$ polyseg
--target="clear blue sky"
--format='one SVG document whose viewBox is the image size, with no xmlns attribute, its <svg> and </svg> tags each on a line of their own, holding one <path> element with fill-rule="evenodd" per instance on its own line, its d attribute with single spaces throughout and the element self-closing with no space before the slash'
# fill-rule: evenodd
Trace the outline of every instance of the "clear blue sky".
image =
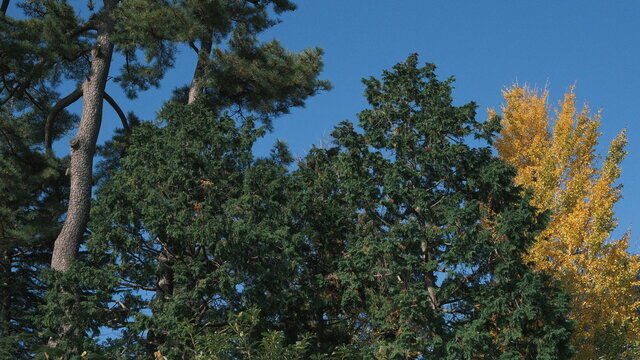
<svg viewBox="0 0 640 360">
<path fill-rule="evenodd" d="M 420 61 L 436 63 L 440 77 L 455 76 L 457 80 L 454 95 L 457 104 L 462 104 L 472 100 L 479 104 L 479 118 L 484 119 L 486 107 L 498 108 L 502 102 L 501 90 L 515 81 L 550 90 L 550 98 L 554 104 L 571 85 L 575 84 L 579 102 L 587 101 L 593 109 L 603 109 L 602 134 L 599 150 L 604 156 L 609 141 L 623 128 L 628 129 L 629 154 L 623 165 L 623 197 L 615 211 L 621 223 L 617 235 L 632 228 L 631 251 L 640 252 L 639 210 L 640 188 L 640 131 L 638 106 L 640 100 L 640 1 L 565 0 L 561 1 L 393 0 L 307 0 L 298 2 L 299 9 L 282 17 L 283 22 L 262 36 L 263 40 L 278 39 L 288 48 L 298 51 L 307 47 L 320 46 L 325 50 L 325 70 L 321 77 L 331 81 L 335 88 L 310 100 L 306 107 L 275 121 L 275 131 L 257 146 L 258 152 L 264 152 L 278 138 L 288 142 L 294 154 L 303 155 L 312 145 L 327 141 L 334 125 L 345 119 L 356 120 L 355 114 L 365 108 L 361 78 L 379 74 L 414 52 L 420 53 Z M 131 110 L 149 120 L 174 87 L 186 84 L 192 75 L 195 58 L 193 52 L 185 51 L 178 59 L 175 69 L 168 74 L 161 89 L 146 92 L 133 102 L 127 102 L 119 95 L 117 85 L 109 84 L 110 92 L 122 101 L 125 112 Z M 114 114 L 108 109 L 101 135 L 102 140 L 108 138 L 118 121 Z"/>
</svg>

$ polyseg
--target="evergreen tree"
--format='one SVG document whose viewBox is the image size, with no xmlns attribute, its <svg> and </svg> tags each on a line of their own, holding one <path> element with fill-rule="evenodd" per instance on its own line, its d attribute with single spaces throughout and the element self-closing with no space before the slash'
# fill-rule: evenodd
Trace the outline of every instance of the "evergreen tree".
<svg viewBox="0 0 640 360">
<path fill-rule="evenodd" d="M 53 243 L 60 229 L 59 220 L 65 210 L 64 201 L 69 194 L 64 174 L 68 158 L 57 159 L 46 156 L 40 150 L 44 121 L 46 117 L 46 105 L 54 95 L 46 86 L 38 86 L 29 90 L 30 99 L 10 98 L 0 109 L 0 190 L 3 195 L 0 201 L 0 358 L 15 359 L 31 359 L 31 349 L 47 340 L 42 334 L 38 313 L 43 301 L 45 287 L 40 271 L 49 265 Z M 63 111 L 52 133 L 56 138 L 62 135 L 77 122 L 77 117 Z"/>
<path fill-rule="evenodd" d="M 105 0 L 100 8 L 89 1 L 87 18 L 81 19 L 76 14 L 76 9 L 66 1 L 37 0 L 21 4 L 28 19 L 16 20 L 3 14 L 2 23 L 3 40 L 0 45 L 4 50 L 2 73 L 2 104 L 14 97 L 29 97 L 29 89 L 45 81 L 56 86 L 60 80 L 68 79 L 76 83 L 76 89 L 53 105 L 44 127 L 46 149 L 51 152 L 53 128 L 60 110 L 83 97 L 82 113 L 76 136 L 71 142 L 69 175 L 71 183 L 68 210 L 63 227 L 54 247 L 52 268 L 65 271 L 69 268 L 82 241 L 89 215 L 92 180 L 93 159 L 102 116 L 102 105 L 104 100 L 115 108 L 125 128 L 129 126 L 123 111 L 105 91 L 113 55 L 121 54 L 125 59 L 123 68 L 114 78 L 132 99 L 141 90 L 158 85 L 166 69 L 173 66 L 175 48 L 178 43 L 186 43 L 197 52 L 199 60 L 189 96 L 189 103 L 204 89 L 210 89 L 214 100 L 240 106 L 243 111 L 255 111 L 264 115 L 263 120 L 268 121 L 271 115 L 286 112 L 289 107 L 302 105 L 305 98 L 326 87 L 328 83 L 316 80 L 321 69 L 320 50 L 316 49 L 297 54 L 287 52 L 276 42 L 257 44 L 256 35 L 276 23 L 269 14 L 271 6 L 278 13 L 296 8 L 288 0 L 264 1 L 131 1 Z M 195 46 L 200 41 L 201 49 Z"/>
<path fill-rule="evenodd" d="M 0 201 L 0 359 L 31 359 L 29 349 L 43 341 L 37 320 L 38 306 L 42 304 L 44 287 L 38 272 L 49 264 L 51 247 L 59 229 L 57 219 L 64 211 L 63 199 L 66 194 L 61 164 L 53 162 L 30 148 L 25 123 L 20 120 L 12 119 L 4 114 L 0 114 L 0 191 L 3 195 Z"/>
<path fill-rule="evenodd" d="M 254 159 L 250 146 L 265 131 L 250 118 L 236 117 L 197 100 L 189 105 L 168 104 L 161 114 L 164 125 L 141 124 L 127 139 L 126 154 L 100 188 L 91 227 L 91 261 L 118 279 L 107 285 L 128 321 L 109 323 L 123 335 L 112 343 L 121 356 L 163 356 L 186 359 L 214 357 L 230 359 L 275 354 L 301 358 L 362 359 L 565 359 L 571 355 L 565 295 L 523 262 L 522 256 L 546 222 L 513 182 L 514 170 L 492 155 L 490 147 L 471 147 L 469 138 L 490 143 L 498 126 L 494 120 L 484 124 L 474 121 L 475 105 L 452 106 L 451 80 L 441 82 L 435 77 L 433 65 L 417 68 L 417 56 L 412 56 L 379 79 L 366 80 L 368 100 L 373 108 L 360 113 L 361 132 L 345 121 L 334 132 L 336 147 L 312 150 L 290 175 L 287 170 L 291 159 L 283 145 L 278 144 L 270 158 Z"/>
<path fill-rule="evenodd" d="M 367 98 L 372 107 L 359 114 L 361 133 L 346 121 L 333 133 L 341 155 L 336 162 L 341 186 L 334 191 L 357 203 L 355 232 L 344 234 L 345 251 L 342 255 L 336 280 L 343 292 L 341 304 L 358 331 L 356 338 L 364 358 L 391 359 L 565 359 L 571 354 L 567 343 L 570 326 L 566 318 L 566 297 L 550 285 L 546 276 L 534 273 L 521 258 L 546 223 L 513 182 L 514 170 L 492 155 L 490 147 L 471 147 L 471 139 L 490 143 L 497 128 L 495 120 L 482 124 L 475 120 L 475 105 L 471 103 L 458 107 L 452 105 L 451 80 L 439 81 L 434 74 L 434 66 L 417 67 L 417 55 L 383 73 L 382 80 L 371 78 L 365 81 Z"/>
<path fill-rule="evenodd" d="M 277 148 L 271 158 L 254 161 L 251 149 L 256 138 L 264 133 L 264 128 L 256 126 L 251 117 L 240 120 L 225 113 L 219 114 L 200 100 L 189 105 L 169 104 L 162 113 L 165 125 L 142 124 L 134 130 L 119 170 L 114 172 L 99 190 L 89 246 L 96 261 L 106 263 L 120 279 L 115 290 L 123 305 L 136 320 L 126 324 L 120 344 L 132 356 L 149 356 L 158 350 L 170 358 L 192 359 L 199 351 L 192 338 L 195 334 L 206 336 L 226 327 L 230 315 L 258 306 L 266 319 L 276 313 L 277 301 L 286 296 L 271 296 L 291 290 L 287 274 L 292 270 L 291 258 L 285 255 L 289 252 L 287 220 L 291 213 L 283 205 L 287 185 L 286 168 L 291 158 L 283 148 Z M 267 321 L 263 320 L 256 324 L 258 334 L 265 329 Z"/>
<path fill-rule="evenodd" d="M 3 1 L 0 44 L 1 74 L 0 104 L 4 112 L 13 117 L 21 111 L 15 103 L 28 103 L 45 115 L 32 124 L 40 135 L 29 144 L 36 153 L 41 144 L 51 161 L 57 164 L 52 149 L 53 142 L 70 124 L 69 119 L 79 121 L 77 135 L 71 142 L 71 153 L 68 174 L 71 180 L 67 215 L 51 217 L 55 222 L 64 218 L 64 225 L 53 247 L 52 267 L 57 270 L 70 270 L 85 235 L 85 225 L 88 220 L 93 180 L 92 172 L 95 145 L 102 117 L 102 104 L 105 100 L 115 109 L 125 129 L 129 129 L 133 116 L 126 117 L 123 110 L 104 90 L 109 77 L 112 56 L 124 56 L 123 68 L 111 78 L 120 83 L 129 97 L 134 98 L 138 91 L 159 85 L 165 70 L 173 65 L 175 46 L 185 42 L 198 53 L 199 59 L 193 82 L 192 101 L 197 93 L 206 93 L 206 100 L 219 107 L 232 108 L 242 116 L 257 115 L 268 126 L 273 116 L 287 112 L 290 107 L 303 105 L 305 99 L 319 90 L 329 88 L 328 82 L 316 80 L 321 68 L 320 49 L 313 49 L 297 54 L 286 51 L 275 41 L 265 44 L 258 43 L 255 35 L 278 22 L 272 18 L 271 8 L 276 14 L 296 8 L 290 1 L 130 1 L 106 0 L 100 5 L 89 1 L 87 17 L 79 17 L 80 11 L 66 1 L 37 0 L 18 4 L 25 11 L 22 19 L 7 16 L 8 1 Z M 69 322 L 76 310 L 60 305 L 73 303 L 72 299 L 82 299 L 69 290 L 60 288 L 61 284 L 74 284 L 79 274 L 69 274 L 68 279 L 51 273 L 52 291 L 47 308 L 52 317 L 46 317 L 47 326 L 54 326 L 56 315 L 65 314 L 52 333 L 57 336 L 72 332 Z M 82 116 L 78 119 L 69 116 L 64 109 L 81 97 L 83 101 Z M 76 89 L 62 98 L 52 91 L 65 80 L 76 84 Z M 82 332 L 75 331 L 70 337 L 82 336 Z M 81 293 L 87 294 L 88 289 L 75 288 Z M 66 191 L 66 185 L 55 191 Z M 195 46 L 202 40 L 201 50 Z M 81 262 L 89 261 L 81 255 Z"/>
</svg>

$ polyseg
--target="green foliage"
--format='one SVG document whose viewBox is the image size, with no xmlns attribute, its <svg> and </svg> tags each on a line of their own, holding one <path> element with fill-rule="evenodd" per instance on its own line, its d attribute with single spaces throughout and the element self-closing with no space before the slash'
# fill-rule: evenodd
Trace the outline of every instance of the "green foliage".
<svg viewBox="0 0 640 360">
<path fill-rule="evenodd" d="M 350 194 L 357 207 L 355 232 L 344 234 L 346 246 L 339 265 L 338 281 L 343 289 L 342 306 L 353 310 L 349 315 L 361 323 L 358 339 L 367 344 L 363 349 L 366 358 L 395 359 L 470 359 L 486 357 L 505 359 L 552 359 L 567 358 L 571 350 L 566 346 L 570 327 L 566 319 L 566 299 L 558 290 L 551 287 L 545 277 L 533 273 L 520 257 L 545 224 L 513 183 L 514 170 L 492 156 L 489 147 L 470 147 L 469 138 L 490 140 L 495 123 L 482 124 L 474 120 L 476 106 L 472 103 L 458 107 L 452 105 L 450 81 L 437 81 L 432 64 L 419 68 L 415 54 L 384 74 L 381 80 L 372 78 L 365 81 L 367 98 L 372 107 L 359 115 L 363 133 L 356 132 L 352 123 L 344 122 L 334 132 L 337 148 L 325 151 L 336 153 L 336 178 L 343 179 L 334 193 L 343 196 Z"/>
<path fill-rule="evenodd" d="M 470 146 L 492 137 L 496 124 L 476 122 L 474 105 L 452 106 L 450 81 L 438 81 L 431 65 L 420 68 L 414 55 L 378 79 L 366 80 L 368 100 L 373 107 L 360 113 L 361 133 L 347 121 L 334 130 L 335 147 L 312 150 L 292 173 L 287 171 L 291 158 L 283 144 L 277 144 L 270 158 L 255 159 L 250 148 L 264 132 L 251 118 L 235 118 L 199 101 L 190 105 L 168 104 L 161 113 L 162 125 L 141 124 L 128 136 L 125 157 L 115 166 L 99 190 L 91 228 L 91 261 L 115 272 L 118 295 L 131 320 L 116 327 L 124 333 L 113 345 L 125 356 L 149 356 L 154 353 L 171 358 L 201 358 L 432 359 L 565 359 L 571 354 L 565 296 L 522 262 L 522 254 L 545 223 L 513 182 L 513 170 L 492 155 L 490 148 Z"/>
<path fill-rule="evenodd" d="M 285 259 L 279 260 L 278 256 L 285 240 L 283 224 L 288 213 L 277 211 L 284 182 L 288 154 L 275 153 L 273 158 L 254 162 L 251 149 L 255 139 L 263 133 L 250 118 L 236 127 L 236 120 L 225 114 L 220 116 L 202 103 L 187 106 L 174 104 L 165 108 L 161 115 L 166 122 L 163 127 L 143 123 L 133 131 L 121 170 L 113 174 L 99 190 L 92 227 L 93 234 L 88 245 L 97 261 L 112 261 L 124 285 L 120 292 L 131 302 L 125 305 L 132 310 L 147 309 L 154 315 L 136 314 L 136 321 L 128 325 L 127 334 L 134 343 L 145 337 L 145 352 L 159 350 L 169 358 L 189 350 L 184 324 L 199 331 L 225 322 L 229 311 L 243 307 L 245 298 L 277 286 L 290 266 Z M 140 289 L 156 289 L 154 297 L 139 292 Z M 264 298 L 266 307 L 271 300 Z"/>
<path fill-rule="evenodd" d="M 291 106 L 303 106 L 305 99 L 330 85 L 317 79 L 322 66 L 319 48 L 298 54 L 287 51 L 275 41 L 260 45 L 255 35 L 277 23 L 273 16 L 296 8 L 289 0 L 259 1 L 105 1 L 99 5 L 89 2 L 88 11 L 80 11 L 67 1 L 36 0 L 19 3 L 24 18 L 3 16 L 0 22 L 0 100 L 3 136 L 12 138 L 2 145 L 12 155 L 2 159 L 0 190 L 13 194 L 0 203 L 3 243 L 2 278 L 7 297 L 2 297 L 2 349 L 16 357 L 13 347 L 20 347 L 21 356 L 29 356 L 35 344 L 55 345 L 61 358 L 97 348 L 94 338 L 103 326 L 125 330 L 125 335 L 114 343 L 130 345 L 131 353 L 174 344 L 167 340 L 176 334 L 175 344 L 181 341 L 183 318 L 192 321 L 190 307 L 206 304 L 197 326 L 213 321 L 223 322 L 232 304 L 217 305 L 220 290 L 241 305 L 246 295 L 268 276 L 251 258 L 241 259 L 241 267 L 264 276 L 255 278 L 241 272 L 228 280 L 230 266 L 185 255 L 189 261 L 175 265 L 171 250 L 182 246 L 177 238 L 199 233 L 202 227 L 222 226 L 222 236 L 247 236 L 246 243 L 274 227 L 277 235 L 282 219 L 271 219 L 270 204 L 258 202 L 254 195 L 284 184 L 262 182 L 261 175 L 281 176 L 291 159 L 282 147 L 270 160 L 253 161 L 251 150 L 252 142 L 266 130 L 254 127 L 254 115 L 269 127 L 273 117 L 288 112 Z M 60 97 L 54 90 L 63 82 L 82 83 L 88 74 L 91 56 L 101 56 L 101 49 L 96 47 L 96 32 L 115 43 L 116 52 L 124 57 L 122 70 L 113 77 L 133 99 L 137 92 L 159 84 L 165 71 L 174 65 L 175 47 L 186 42 L 196 50 L 206 69 L 202 74 L 207 95 L 199 107 L 203 111 L 185 134 L 172 161 L 160 151 L 158 179 L 171 180 L 162 192 L 143 193 L 153 187 L 151 172 L 130 175 L 140 177 L 145 187 L 116 206 L 146 206 L 144 216 L 128 214 L 121 223 L 136 227 L 142 237 L 157 233 L 171 236 L 170 246 L 145 237 L 142 248 L 124 249 L 130 243 L 119 243 L 120 237 L 100 245 L 106 252 L 86 256 L 82 247 L 77 264 L 66 274 L 39 274 L 42 267 L 49 261 L 50 250 L 64 213 L 64 199 L 68 191 L 64 174 L 66 160 L 41 155 L 45 119 Z M 139 126 L 134 115 L 129 114 L 130 127 L 140 127 L 135 136 L 121 131 L 101 153 L 108 158 L 101 166 L 98 178 L 103 183 L 111 182 L 111 175 L 131 169 L 120 157 L 129 156 L 141 169 L 147 165 L 146 156 L 155 149 L 143 149 L 139 144 L 172 136 L 168 131 L 193 113 L 174 103 L 165 110 L 163 116 L 172 119 L 166 130 L 146 123 Z M 169 292 L 173 295 L 174 277 L 191 285 L 211 268 L 215 269 L 200 290 L 204 300 L 190 294 L 163 302 L 150 302 L 145 289 L 156 289 L 159 281 L 170 281 Z M 198 218 L 197 225 L 189 224 L 202 205 L 218 216 L 241 218 L 240 206 L 254 209 L 261 217 L 251 216 L 239 223 L 210 225 Z M 51 138 L 58 139 L 77 123 L 78 118 L 62 110 L 52 121 Z M 193 202 L 184 194 L 168 202 L 161 197 L 179 187 L 188 192 L 194 191 L 203 202 Z M 223 255 L 232 258 L 242 249 L 229 244 L 220 247 Z M 194 248 L 210 251 L 204 234 L 192 240 Z M 182 161 L 189 168 L 169 179 L 163 178 Z M 202 159 L 197 158 L 213 138 L 219 146 Z M 210 171 L 197 182 L 181 181 L 187 177 L 203 175 L 197 171 Z M 221 163 L 202 165 L 226 153 L 229 157 Z M 166 312 L 166 317 L 146 316 L 139 311 Z M 226 199 L 230 201 L 224 208 L 211 207 L 210 203 Z M 153 338 L 159 331 L 158 340 L 143 344 L 137 340 L 142 336 Z M 177 210 L 175 217 L 161 221 L 163 213 Z M 202 134 L 210 137 L 193 144 L 190 139 Z M 132 259 L 142 259 L 149 263 L 131 267 Z M 254 221 L 264 221 L 263 228 L 253 229 Z M 235 188 L 235 181 L 246 182 L 243 188 Z M 192 145 L 190 152 L 178 151 L 186 145 Z M 220 111 L 233 109 L 235 118 Z M 14 340 L 13 333 L 30 340 Z M 207 198 L 214 188 L 217 198 Z M 251 256 L 261 255 L 257 246 Z M 268 244 L 272 254 L 276 245 Z M 236 129 L 237 121 L 246 123 Z M 159 298 L 169 297 L 160 291 Z M 46 304 L 43 297 L 48 286 Z M 158 330 L 147 330 L 157 324 Z M 18 276 L 20 281 L 7 281 Z M 30 316 L 39 311 L 41 316 Z"/>
<path fill-rule="evenodd" d="M 65 359 L 83 352 L 98 353 L 103 349 L 96 343 L 102 327 L 106 326 L 114 328 L 120 325 L 125 321 L 128 313 L 121 302 L 113 301 L 118 280 L 109 266 L 102 269 L 76 262 L 67 272 L 59 272 L 48 269 L 43 271 L 41 277 L 48 287 L 44 304 L 39 307 L 39 320 L 38 325 L 45 329 L 43 335 L 48 341 L 48 346 L 39 347 L 38 352 L 60 357 Z M 51 344 L 56 344 L 52 349 Z"/>
<path fill-rule="evenodd" d="M 224 360 L 245 359 L 268 360 L 289 360 L 308 359 L 310 340 L 306 336 L 292 344 L 286 345 L 284 337 L 281 332 L 273 331 L 264 333 L 255 340 L 254 332 L 258 324 L 260 315 L 256 308 L 234 314 L 230 314 L 228 324 L 222 329 L 202 335 L 196 334 L 194 338 L 195 346 L 195 353 L 194 360 Z M 320 359 L 315 356 L 311 359 Z"/>
<path fill-rule="evenodd" d="M 39 332 L 38 306 L 43 303 L 44 286 L 39 271 L 49 263 L 52 243 L 59 229 L 58 219 L 64 211 L 63 200 L 66 196 L 66 187 L 63 179 L 64 161 L 48 158 L 37 151 L 33 139 L 33 127 L 29 120 L 33 114 L 28 111 L 20 119 L 0 112 L 0 204 L 0 358 L 15 359 L 31 359 L 29 349 L 45 340 Z"/>
<path fill-rule="evenodd" d="M 3 19 L 0 47 L 14 51 L 0 69 L 9 81 L 2 90 L 4 104 L 2 129 L 12 139 L 2 143 L 0 190 L 10 195 L 1 200 L 2 272 L 0 357 L 27 358 L 37 352 L 56 358 L 279 359 L 566 359 L 571 355 L 565 296 L 523 263 L 521 257 L 545 223 L 513 182 L 514 172 L 478 143 L 490 142 L 498 124 L 475 121 L 475 105 L 452 106 L 451 80 L 438 81 L 432 64 L 420 68 L 414 55 L 377 78 L 364 80 L 370 108 L 360 113 L 358 126 L 346 121 L 335 129 L 333 147 L 313 149 L 291 172 L 292 159 L 284 144 L 278 142 L 268 158 L 255 158 L 251 147 L 271 127 L 271 120 L 330 84 L 316 79 L 321 70 L 320 49 L 291 54 L 277 42 L 259 43 L 255 35 L 276 23 L 270 15 L 295 8 L 289 1 L 114 1 L 112 9 L 93 9 L 88 19 L 79 19 L 67 1 L 27 1 L 28 20 Z M 113 40 L 127 61 L 117 78 L 129 96 L 159 83 L 165 70 L 172 65 L 175 44 L 187 43 L 199 53 L 203 94 L 189 106 L 173 100 L 160 111 L 158 123 L 137 123 L 103 148 L 104 161 L 86 242 L 74 266 L 67 273 L 41 272 L 61 217 L 62 163 L 39 154 L 43 116 L 57 95 L 48 89 L 62 79 L 83 80 L 88 65 L 78 53 L 89 51 L 95 39 L 77 27 L 108 10 L 115 25 Z M 30 90 L 37 88 L 45 106 L 28 121 L 13 121 L 37 108 L 36 101 L 24 100 Z M 57 122 L 56 136 L 62 134 L 76 120 L 67 114 Z M 106 329 L 114 338 L 100 343 L 97 338 Z M 28 29 L 47 33 L 37 39 Z"/>
<path fill-rule="evenodd" d="M 235 33 L 229 43 L 229 50 L 214 49 L 214 58 L 207 70 L 207 87 L 211 89 L 207 94 L 213 104 L 236 105 L 242 110 L 259 114 L 262 121 L 269 126 L 273 117 L 288 113 L 291 107 L 303 106 L 306 98 L 321 90 L 330 90 L 330 82 L 317 79 L 322 67 L 321 56 L 323 51 L 318 48 L 305 50 L 299 54 L 285 50 L 277 40 L 258 45 L 254 35 L 243 29 Z"/>
</svg>

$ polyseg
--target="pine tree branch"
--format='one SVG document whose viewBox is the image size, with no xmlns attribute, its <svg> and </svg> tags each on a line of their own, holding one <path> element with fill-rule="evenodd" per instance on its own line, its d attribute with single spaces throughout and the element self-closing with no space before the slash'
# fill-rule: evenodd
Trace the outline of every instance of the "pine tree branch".
<svg viewBox="0 0 640 360">
<path fill-rule="evenodd" d="M 116 284 L 123 286 L 137 289 L 149 291 L 157 291 L 157 289 L 156 287 L 152 287 L 141 285 L 131 283 L 122 281 L 121 281 Z"/>
<path fill-rule="evenodd" d="M 95 19 L 96 18 L 92 18 L 85 22 L 85 23 L 78 26 L 67 33 L 67 38 L 71 38 L 72 39 L 78 36 L 87 31 L 95 30 L 96 32 L 98 29 L 98 25 Z"/>
<path fill-rule="evenodd" d="M 8 95 L 0 102 L 0 106 L 2 106 L 17 95 L 24 91 L 28 87 L 29 83 L 29 81 L 24 81 L 26 82 L 18 83 L 18 85 L 14 87 L 8 87 L 5 85 L 6 90 L 7 88 Z M 2 81 L 6 84 L 5 80 Z"/>
<path fill-rule="evenodd" d="M 49 113 L 46 120 L 45 127 L 45 149 L 48 154 L 52 154 L 52 141 L 53 143 L 52 135 L 53 123 L 55 118 L 59 112 L 70 105 L 76 101 L 82 96 L 83 92 L 82 88 L 78 86 L 78 88 L 68 95 L 56 103 Z"/>
<path fill-rule="evenodd" d="M 199 54 L 199 50 L 200 51 L 192 40 L 191 42 L 190 40 L 189 45 L 196 53 L 197 54 Z"/>
<path fill-rule="evenodd" d="M 105 91 L 104 94 L 104 98 L 111 106 L 116 112 L 120 118 L 121 121 L 124 129 L 127 130 L 129 129 L 128 123 L 125 115 L 122 109 L 121 108 L 113 98 Z"/>
<path fill-rule="evenodd" d="M 17 80 L 10 81 L 18 84 L 14 87 L 12 86 L 8 88 L 6 78 L 3 74 L 3 85 L 7 90 L 8 94 L 0 103 L 0 107 L 6 103 L 14 97 L 19 97 L 26 92 L 27 89 L 31 86 L 31 82 L 35 79 L 33 74 L 37 74 L 45 65 L 45 58 L 40 58 L 33 68 L 29 72 L 24 78 L 25 80 L 21 82 Z"/>
<path fill-rule="evenodd" d="M 77 52 L 71 55 L 65 54 L 61 55 L 65 58 L 64 59 L 70 62 L 72 62 L 88 54 L 94 48 L 92 47 L 87 47 L 77 51 Z"/>
<path fill-rule="evenodd" d="M 41 111 L 44 111 L 44 107 L 27 91 L 25 90 L 24 92 L 25 94 L 37 109 Z"/>
</svg>

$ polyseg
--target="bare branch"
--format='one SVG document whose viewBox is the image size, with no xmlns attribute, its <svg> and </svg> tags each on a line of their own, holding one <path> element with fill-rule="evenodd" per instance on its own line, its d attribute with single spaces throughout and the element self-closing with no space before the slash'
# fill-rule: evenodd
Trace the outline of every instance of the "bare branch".
<svg viewBox="0 0 640 360">
<path fill-rule="evenodd" d="M 113 98 L 105 91 L 104 94 L 104 98 L 111 106 L 116 112 L 120 118 L 121 121 L 124 129 L 127 130 L 129 129 L 128 123 L 125 115 L 122 109 L 121 108 Z"/>
<path fill-rule="evenodd" d="M 197 54 L 198 54 L 200 50 L 197 47 L 193 41 L 191 41 L 190 40 L 189 45 L 196 53 Z"/>
<path fill-rule="evenodd" d="M 81 87 L 79 87 L 68 95 L 56 103 L 49 113 L 46 120 L 45 127 L 45 148 L 47 153 L 50 154 L 52 153 L 52 141 L 53 143 L 52 135 L 53 123 L 55 118 L 59 112 L 76 101 L 81 97 L 83 92 Z"/>
<path fill-rule="evenodd" d="M 114 300 L 114 302 L 120 306 L 123 310 L 128 310 L 127 306 L 123 303 L 117 300 Z"/>
</svg>

